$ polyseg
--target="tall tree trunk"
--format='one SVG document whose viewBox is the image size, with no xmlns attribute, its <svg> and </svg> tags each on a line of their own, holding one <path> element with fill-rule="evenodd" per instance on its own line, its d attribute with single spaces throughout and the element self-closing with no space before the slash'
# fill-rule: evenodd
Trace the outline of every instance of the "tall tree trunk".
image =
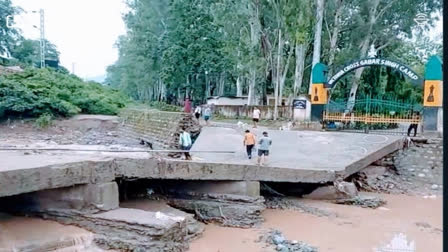
<svg viewBox="0 0 448 252">
<path fill-rule="evenodd" d="M 241 77 L 242 76 L 238 75 L 236 83 L 237 94 L 235 94 L 239 97 L 241 97 L 243 95 L 241 81 Z"/>
<path fill-rule="evenodd" d="M 336 3 L 337 8 L 334 17 L 334 24 L 330 39 L 330 44 L 329 57 L 328 64 L 329 68 L 328 77 L 329 79 L 332 75 L 334 69 L 333 64 L 335 57 L 337 46 L 338 37 L 340 29 L 341 23 L 340 17 L 342 13 L 343 9 L 343 7 L 342 0 L 334 0 Z"/>
<path fill-rule="evenodd" d="M 222 72 L 219 77 L 218 95 L 221 96 L 225 95 L 224 94 L 224 83 L 225 85 L 224 79 L 224 75 Z"/>
<path fill-rule="evenodd" d="M 284 86 L 286 78 L 287 73 L 289 68 L 290 62 L 291 57 L 293 53 L 294 46 L 295 45 L 291 46 L 289 51 L 285 67 L 284 67 L 280 83 L 280 87 L 279 94 L 280 104 L 282 104 L 283 98 L 283 94 Z"/>
<path fill-rule="evenodd" d="M 357 91 L 364 68 L 365 67 L 362 67 L 355 70 L 355 75 L 352 81 L 352 84 L 349 96 L 347 105 L 347 109 L 351 111 L 354 107 L 356 99 L 356 95 Z M 360 53 L 360 58 L 364 58 L 366 55 L 370 40 L 370 35 L 369 35 L 363 40 Z"/>
<path fill-rule="evenodd" d="M 296 59 L 295 72 L 294 80 L 293 97 L 296 98 L 301 87 L 303 79 L 304 66 L 305 58 L 306 45 L 304 44 L 296 44 L 295 49 L 295 55 Z"/>
<path fill-rule="evenodd" d="M 276 80 L 274 95 L 275 104 L 274 105 L 274 120 L 277 120 L 278 114 L 278 98 L 279 92 L 281 67 L 282 48 L 283 44 L 282 42 L 282 38 L 281 29 L 279 29 L 278 49 L 277 60 Z"/>
<path fill-rule="evenodd" d="M 260 26 L 258 10 L 259 1 L 255 0 L 254 4 L 254 8 L 252 8 L 252 12 L 251 17 L 249 20 L 250 28 L 251 40 L 251 44 L 252 62 L 250 70 L 250 80 L 248 96 L 248 105 L 252 105 L 255 104 L 255 95 L 256 73 L 256 65 L 254 61 L 255 61 L 256 49 L 259 42 L 259 38 Z"/>
<path fill-rule="evenodd" d="M 370 44 L 371 38 L 371 34 L 373 30 L 373 25 L 376 23 L 377 19 L 377 9 L 380 0 L 374 0 L 371 8 L 369 11 L 369 28 L 364 39 L 362 41 L 360 45 L 361 48 L 360 53 L 360 58 L 365 58 Z M 354 107 L 356 99 L 356 95 L 357 91 L 364 68 L 359 68 L 355 70 L 355 75 L 353 79 L 351 88 L 350 93 L 347 104 L 347 110 L 352 111 Z"/>
<path fill-rule="evenodd" d="M 238 54 L 237 52 L 238 58 L 237 69 L 236 69 L 237 74 L 238 74 L 236 82 L 236 96 L 241 97 L 243 94 L 241 84 L 241 76 L 239 72 L 240 60 L 241 51 L 238 48 Z"/>
<path fill-rule="evenodd" d="M 248 105 L 254 105 L 255 101 L 255 90 L 256 74 L 256 70 L 253 66 L 250 70 L 250 78 L 248 94 Z"/>
<path fill-rule="evenodd" d="M 320 62 L 321 50 L 322 28 L 323 17 L 324 7 L 324 0 L 316 0 L 317 8 L 316 13 L 316 17 L 317 21 L 315 27 L 314 36 L 313 53 L 312 64 L 312 68 L 313 70 L 314 65 Z M 308 94 L 312 95 L 312 79 L 310 76 L 310 82 Z M 311 72 L 311 77 L 312 75 L 312 71 Z"/>
</svg>

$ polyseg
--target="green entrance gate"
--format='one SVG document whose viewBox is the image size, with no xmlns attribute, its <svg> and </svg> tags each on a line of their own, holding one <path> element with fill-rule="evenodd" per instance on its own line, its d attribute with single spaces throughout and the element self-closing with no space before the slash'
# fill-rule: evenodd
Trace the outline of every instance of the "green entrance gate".
<svg viewBox="0 0 448 252">
<path fill-rule="evenodd" d="M 386 133 L 391 134 L 407 134 L 407 130 L 410 125 L 416 126 L 416 124 L 424 126 L 417 132 L 428 131 L 437 131 L 441 134 L 442 108 L 442 64 L 439 56 L 431 56 L 425 66 L 425 75 L 423 79 L 411 69 L 403 64 L 392 60 L 377 58 L 368 58 L 355 61 L 345 66 L 329 79 L 326 78 L 327 68 L 322 62 L 317 64 L 313 67 L 312 74 L 312 88 L 313 92 L 310 96 L 312 105 L 311 114 L 311 120 L 323 122 L 323 128 L 333 129 L 337 128 L 345 130 L 364 132 Z M 388 67 L 400 72 L 414 84 L 423 86 L 423 102 L 398 100 L 392 97 L 373 97 L 369 96 L 363 97 L 357 97 L 354 101 L 342 100 L 338 100 L 328 101 L 331 96 L 331 90 L 339 80 L 348 73 L 358 68 L 367 66 L 383 66 Z M 357 94 L 349 94 L 352 96 Z"/>
<path fill-rule="evenodd" d="M 335 129 L 356 132 L 390 134 L 398 134 L 402 135 L 406 134 L 410 124 L 414 124 L 421 125 L 423 106 L 416 101 L 405 101 L 399 100 L 393 97 L 375 97 L 367 96 L 365 97 L 360 97 L 352 104 L 348 104 L 348 100 L 332 100 L 324 106 L 323 117 L 323 124 L 326 129 Z M 347 110 L 349 106 L 353 110 Z"/>
</svg>

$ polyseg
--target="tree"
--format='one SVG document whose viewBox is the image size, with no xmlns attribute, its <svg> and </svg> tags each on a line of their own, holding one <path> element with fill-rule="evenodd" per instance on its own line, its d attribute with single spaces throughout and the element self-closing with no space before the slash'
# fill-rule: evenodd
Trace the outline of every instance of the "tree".
<svg viewBox="0 0 448 252">
<path fill-rule="evenodd" d="M 325 1 L 323 0 L 316 0 L 316 22 L 314 32 L 313 54 L 312 63 L 312 68 L 318 63 L 320 62 L 321 54 L 321 49 L 322 31 L 323 15 L 324 11 Z M 308 94 L 312 95 L 312 78 L 310 78 L 310 83 L 308 91 Z"/>
<path fill-rule="evenodd" d="M 10 17 L 12 17 L 20 12 L 20 9 L 12 5 L 11 0 L 0 0 L 0 55 L 9 55 L 10 52 L 17 40 L 21 38 L 21 36 L 18 30 L 12 27 L 14 20 Z"/>
<path fill-rule="evenodd" d="M 377 0 L 367 1 L 359 0 L 354 2 L 350 9 L 354 10 L 354 19 L 358 20 L 352 29 L 351 39 L 359 49 L 359 58 L 366 58 L 368 48 L 373 45 L 378 52 L 392 44 L 402 42 L 402 39 L 412 35 L 412 28 L 417 25 L 413 20 L 417 13 L 431 13 L 440 8 L 441 4 L 439 0 L 423 1 L 425 0 L 409 0 L 405 1 L 391 0 Z M 356 95 L 364 68 L 358 68 L 353 79 L 349 96 L 348 109 L 352 110 L 356 99 Z M 433 21 L 429 21 L 428 25 L 431 25 Z"/>
<path fill-rule="evenodd" d="M 11 49 L 11 56 L 20 64 L 24 66 L 36 66 L 36 67 L 40 66 L 40 40 L 20 39 Z M 46 40 L 45 55 L 45 60 L 50 60 L 59 61 L 59 56 L 60 54 L 55 45 L 50 42 L 51 41 Z"/>
</svg>

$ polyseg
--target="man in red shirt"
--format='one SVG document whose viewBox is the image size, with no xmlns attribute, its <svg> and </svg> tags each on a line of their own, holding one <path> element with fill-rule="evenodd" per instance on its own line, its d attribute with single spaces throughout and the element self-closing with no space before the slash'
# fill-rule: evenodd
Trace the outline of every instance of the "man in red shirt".
<svg viewBox="0 0 448 252">
<path fill-rule="evenodd" d="M 185 102 L 184 103 L 184 112 L 187 113 L 191 113 L 191 100 L 190 102 L 189 98 L 186 98 Z"/>
</svg>

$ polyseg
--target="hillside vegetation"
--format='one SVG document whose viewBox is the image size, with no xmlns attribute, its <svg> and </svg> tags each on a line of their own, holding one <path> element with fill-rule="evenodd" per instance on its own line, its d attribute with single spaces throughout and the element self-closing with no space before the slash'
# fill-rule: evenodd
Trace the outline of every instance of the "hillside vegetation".
<svg viewBox="0 0 448 252">
<path fill-rule="evenodd" d="M 74 115 L 78 113 L 114 115 L 118 113 L 119 109 L 123 107 L 130 102 L 129 98 L 118 91 L 94 82 L 85 82 L 74 75 L 59 72 L 48 68 L 46 69 L 30 69 L 18 74 L 0 76 L 0 119 L 4 119 L 12 117 L 38 117 L 42 115 L 46 115 L 66 117 Z"/>
</svg>

